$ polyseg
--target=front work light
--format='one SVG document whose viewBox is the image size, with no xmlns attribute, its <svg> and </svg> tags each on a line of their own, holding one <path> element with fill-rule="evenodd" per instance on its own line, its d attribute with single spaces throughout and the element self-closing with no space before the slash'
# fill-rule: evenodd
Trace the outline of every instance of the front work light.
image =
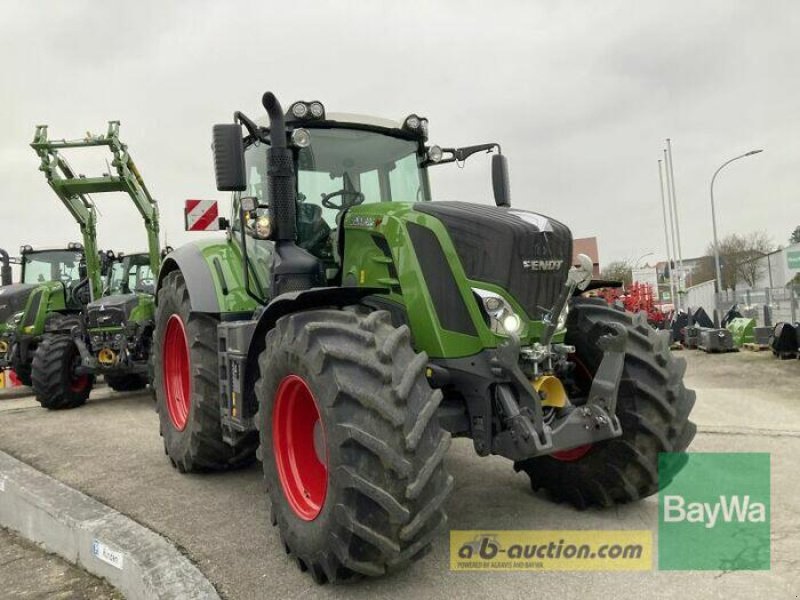
<svg viewBox="0 0 800 600">
<path fill-rule="evenodd" d="M 293 116 L 299 119 L 303 118 L 307 115 L 309 111 L 308 107 L 305 103 L 301 102 L 296 102 L 298 103 L 293 104 L 290 110 Z"/>
<path fill-rule="evenodd" d="M 318 101 L 304 102 L 306 101 L 297 101 L 291 105 L 288 114 L 291 117 L 296 120 L 325 120 L 325 110 L 323 104 Z"/>
<path fill-rule="evenodd" d="M 298 128 L 293 131 L 291 135 L 291 140 L 293 145 L 299 148 L 305 148 L 309 146 L 311 141 L 311 137 L 310 132 L 306 129 L 302 128 Z"/>
<path fill-rule="evenodd" d="M 443 151 L 441 147 L 437 145 L 435 145 L 428 148 L 428 151 L 427 155 L 429 160 L 434 163 L 437 163 L 441 161 L 443 157 Z"/>
</svg>

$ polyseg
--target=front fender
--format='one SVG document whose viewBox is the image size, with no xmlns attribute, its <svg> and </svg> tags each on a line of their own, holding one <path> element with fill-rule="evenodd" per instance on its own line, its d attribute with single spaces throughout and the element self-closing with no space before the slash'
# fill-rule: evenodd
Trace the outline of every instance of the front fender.
<svg viewBox="0 0 800 600">
<path fill-rule="evenodd" d="M 317 308 L 332 307 L 338 308 L 357 304 L 367 296 L 379 294 L 386 294 L 389 290 L 379 287 L 322 287 L 296 292 L 285 293 L 273 299 L 264 309 L 258 317 L 248 349 L 247 366 L 246 370 L 247 374 L 248 384 L 255 384 L 255 376 L 258 372 L 257 366 L 258 358 L 264 349 L 266 336 L 280 318 L 289 314 Z M 252 385 L 247 385 L 245 389 L 252 389 Z"/>
</svg>

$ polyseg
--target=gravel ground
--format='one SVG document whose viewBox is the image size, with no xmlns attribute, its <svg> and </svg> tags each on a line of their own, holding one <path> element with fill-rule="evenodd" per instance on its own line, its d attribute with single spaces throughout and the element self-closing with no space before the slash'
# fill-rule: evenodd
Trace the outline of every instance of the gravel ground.
<svg viewBox="0 0 800 600">
<path fill-rule="evenodd" d="M 124 597 L 105 581 L 91 575 L 34 544 L 0 527 L 0 588 L 0 597 L 24 600 L 120 600 Z"/>
</svg>

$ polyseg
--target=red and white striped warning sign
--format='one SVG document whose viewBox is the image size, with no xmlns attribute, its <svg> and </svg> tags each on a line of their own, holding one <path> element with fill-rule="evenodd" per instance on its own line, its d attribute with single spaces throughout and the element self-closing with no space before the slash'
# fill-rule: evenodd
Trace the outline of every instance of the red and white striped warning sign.
<svg viewBox="0 0 800 600">
<path fill-rule="evenodd" d="M 185 218 L 185 231 L 215 231 L 219 230 L 219 222 L 218 205 L 216 201 L 190 199 L 185 201 L 185 206 L 184 210 Z"/>
</svg>

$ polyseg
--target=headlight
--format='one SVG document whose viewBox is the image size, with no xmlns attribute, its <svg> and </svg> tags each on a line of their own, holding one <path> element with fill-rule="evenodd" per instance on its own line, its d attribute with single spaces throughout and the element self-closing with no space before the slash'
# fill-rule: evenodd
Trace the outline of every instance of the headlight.
<svg viewBox="0 0 800 600">
<path fill-rule="evenodd" d="M 24 311 L 13 314 L 7 321 L 7 325 L 11 328 L 16 328 L 21 321 L 24 315 Z"/>
<path fill-rule="evenodd" d="M 472 288 L 472 290 L 480 300 L 485 314 L 489 317 L 489 322 L 491 330 L 502 335 L 518 334 L 522 327 L 522 320 L 514 311 L 508 302 L 500 295 L 490 291 L 477 288 Z"/>
</svg>

